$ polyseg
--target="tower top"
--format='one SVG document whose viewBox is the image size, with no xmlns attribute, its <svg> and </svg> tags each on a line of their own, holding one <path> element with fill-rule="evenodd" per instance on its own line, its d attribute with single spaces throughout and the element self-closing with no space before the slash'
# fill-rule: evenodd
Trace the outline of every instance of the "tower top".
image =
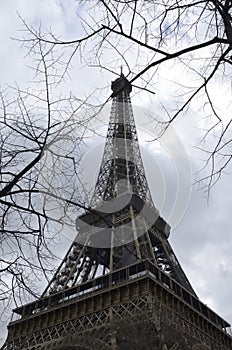
<svg viewBox="0 0 232 350">
<path fill-rule="evenodd" d="M 119 78 L 118 78 L 114 81 L 111 84 L 111 88 L 113 92 L 112 97 L 114 97 L 123 91 L 124 91 L 129 94 L 132 90 L 132 86 L 128 80 L 126 78 L 122 72 L 122 68 L 121 71 L 121 73 Z"/>
</svg>

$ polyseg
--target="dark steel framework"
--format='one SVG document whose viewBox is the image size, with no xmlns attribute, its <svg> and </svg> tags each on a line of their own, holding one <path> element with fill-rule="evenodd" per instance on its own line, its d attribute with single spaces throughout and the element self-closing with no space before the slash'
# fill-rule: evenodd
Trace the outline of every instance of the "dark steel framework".
<svg viewBox="0 0 232 350">
<path fill-rule="evenodd" d="M 43 295 L 56 292 L 94 278 L 100 274 L 104 274 L 134 263 L 148 259 L 168 275 L 176 280 L 192 293 L 195 294 L 176 257 L 167 239 L 169 235 L 169 226 L 160 216 L 153 203 L 147 182 L 140 152 L 137 133 L 130 99 L 131 85 L 122 74 L 117 80 L 112 83 L 113 97 L 112 107 L 104 153 L 101 167 L 91 202 L 92 211 L 78 218 L 77 223 L 78 234 L 76 239 L 51 282 Z"/>
<path fill-rule="evenodd" d="M 77 218 L 77 236 L 58 269 L 39 300 L 33 303 L 25 305 L 14 310 L 20 319 L 10 323 L 8 337 L 3 350 L 14 350 L 57 349 L 65 344 L 72 334 L 72 344 L 83 344 L 77 349 L 84 349 L 83 339 L 96 335 L 99 349 L 125 349 L 119 345 L 120 341 L 109 326 L 125 319 L 137 320 L 140 314 L 156 329 L 156 336 L 153 330 L 150 338 L 154 340 L 146 349 L 154 345 L 163 321 L 168 325 L 170 335 L 171 329 L 176 329 L 176 334 L 183 339 L 183 349 L 197 349 L 197 339 L 202 349 L 203 344 L 214 350 L 232 349 L 231 339 L 226 330 L 230 325 L 202 303 L 200 302 L 179 263 L 168 241 L 170 227 L 159 214 L 154 205 L 148 186 L 142 161 L 130 98 L 132 87 L 128 80 L 122 75 L 112 83 L 113 97 L 112 107 L 103 159 L 91 203 L 91 210 Z M 178 349 L 170 338 L 165 344 L 174 344 L 172 349 Z"/>
</svg>

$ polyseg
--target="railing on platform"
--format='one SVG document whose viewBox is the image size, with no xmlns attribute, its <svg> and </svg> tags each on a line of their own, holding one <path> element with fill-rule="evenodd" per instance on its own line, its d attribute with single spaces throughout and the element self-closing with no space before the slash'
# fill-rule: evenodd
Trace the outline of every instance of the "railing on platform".
<svg viewBox="0 0 232 350">
<path fill-rule="evenodd" d="M 171 293 L 178 297 L 183 301 L 224 331 L 231 325 L 228 323 L 208 307 L 192 294 L 180 285 L 180 284 L 163 272 L 150 261 L 146 260 L 115 271 L 76 286 L 40 299 L 34 302 L 22 306 L 13 310 L 17 314 L 24 318 L 30 317 L 34 315 L 62 305 L 63 304 L 70 303 L 77 299 L 79 299 L 86 295 L 103 291 L 119 285 L 125 284 L 133 280 L 142 278 L 145 275 L 149 276 L 160 285 Z"/>
</svg>

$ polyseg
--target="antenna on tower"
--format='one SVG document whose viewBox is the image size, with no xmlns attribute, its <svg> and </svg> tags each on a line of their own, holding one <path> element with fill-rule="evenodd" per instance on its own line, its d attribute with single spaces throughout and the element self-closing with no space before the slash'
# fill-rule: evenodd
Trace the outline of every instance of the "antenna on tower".
<svg viewBox="0 0 232 350">
<path fill-rule="evenodd" d="M 122 65 L 120 66 L 121 70 L 121 74 L 119 75 L 123 76 L 123 70 Z"/>
</svg>

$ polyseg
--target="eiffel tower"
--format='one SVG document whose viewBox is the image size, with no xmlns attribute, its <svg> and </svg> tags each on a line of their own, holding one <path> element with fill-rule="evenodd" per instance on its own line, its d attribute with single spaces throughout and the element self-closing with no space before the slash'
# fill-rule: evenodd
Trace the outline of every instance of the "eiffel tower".
<svg viewBox="0 0 232 350">
<path fill-rule="evenodd" d="M 2 349 L 6 350 L 91 349 L 145 350 L 156 349 L 169 350 L 186 349 L 211 349 L 215 350 L 232 349 L 232 339 L 227 331 L 229 324 L 199 300 L 184 272 L 168 240 L 170 228 L 154 206 L 144 171 L 130 98 L 132 86 L 122 73 L 112 84 L 112 106 L 103 158 L 91 202 L 90 210 L 78 217 L 76 223 L 77 235 L 58 269 L 40 298 L 32 303 L 26 304 L 12 311 L 19 318 L 8 325 L 8 337 Z"/>
</svg>

